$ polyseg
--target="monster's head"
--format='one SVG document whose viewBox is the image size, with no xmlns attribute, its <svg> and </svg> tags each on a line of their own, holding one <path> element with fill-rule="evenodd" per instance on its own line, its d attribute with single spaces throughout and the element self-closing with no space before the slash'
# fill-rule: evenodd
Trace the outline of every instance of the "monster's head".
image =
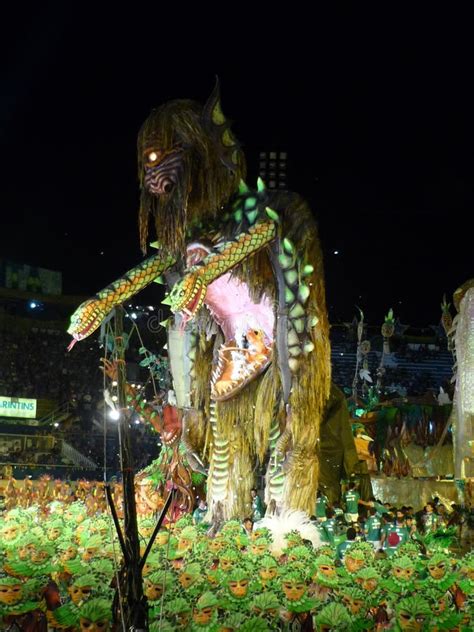
<svg viewBox="0 0 474 632">
<path fill-rule="evenodd" d="M 235 191 L 241 179 L 245 177 L 245 158 L 221 110 L 219 85 L 218 81 L 205 106 L 189 100 L 177 100 L 168 102 L 153 111 L 141 127 L 138 139 L 138 163 L 141 192 L 139 223 L 141 247 L 145 252 L 148 233 L 149 214 L 154 217 L 157 239 L 161 247 L 173 254 L 183 253 L 186 229 L 195 223 L 215 217 L 222 206 Z"/>
</svg>

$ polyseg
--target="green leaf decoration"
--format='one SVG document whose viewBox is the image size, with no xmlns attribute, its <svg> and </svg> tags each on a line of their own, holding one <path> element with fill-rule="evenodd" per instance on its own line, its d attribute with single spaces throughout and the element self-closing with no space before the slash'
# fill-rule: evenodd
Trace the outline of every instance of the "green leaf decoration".
<svg viewBox="0 0 474 632">
<path fill-rule="evenodd" d="M 258 176 L 257 183 L 257 188 L 258 192 L 262 192 L 266 189 L 264 181 L 259 177 Z"/>
<path fill-rule="evenodd" d="M 294 346 L 289 348 L 289 352 L 290 356 L 294 357 L 298 357 L 302 352 L 301 348 L 298 346 Z"/>
<path fill-rule="evenodd" d="M 278 258 L 281 266 L 284 270 L 289 268 L 293 266 L 293 258 L 288 256 L 284 254 L 279 254 Z"/>
<path fill-rule="evenodd" d="M 245 209 L 245 210 L 249 210 L 255 208 L 257 201 L 258 200 L 254 197 L 248 197 L 245 201 L 244 205 Z"/>
<path fill-rule="evenodd" d="M 249 222 L 251 225 L 254 224 L 258 214 L 258 210 L 254 210 L 246 213 L 247 218 Z"/>
<path fill-rule="evenodd" d="M 159 326 L 160 325 L 165 328 L 167 327 L 169 322 L 169 318 L 168 318 L 164 320 L 160 322 L 159 321 Z"/>
<path fill-rule="evenodd" d="M 206 477 L 202 473 L 193 471 L 192 473 L 191 471 L 191 478 L 194 485 L 197 486 L 201 484 L 205 481 Z"/>
<path fill-rule="evenodd" d="M 166 282 L 163 276 L 159 275 L 161 276 L 156 277 L 153 281 L 155 283 L 164 285 Z"/>
<path fill-rule="evenodd" d="M 280 220 L 278 213 L 269 207 L 266 207 L 265 210 L 268 217 L 274 221 L 278 223 Z"/>
<path fill-rule="evenodd" d="M 139 354 L 141 354 L 142 355 L 147 353 L 149 351 L 144 347 L 143 346 L 139 348 Z"/>
<path fill-rule="evenodd" d="M 295 298 L 295 296 L 293 292 L 287 287 L 285 289 L 285 301 L 287 304 L 291 304 L 294 302 Z"/>
<path fill-rule="evenodd" d="M 304 332 L 305 324 L 305 319 L 303 318 L 300 318 L 293 320 L 292 324 L 297 332 L 301 334 L 302 333 Z"/>
<path fill-rule="evenodd" d="M 308 300 L 310 293 L 310 287 L 305 284 L 301 284 L 299 287 L 298 292 L 298 296 L 300 300 L 304 303 Z"/>
<path fill-rule="evenodd" d="M 162 304 L 171 306 L 171 299 L 169 295 L 167 295 L 161 302 Z"/>
<path fill-rule="evenodd" d="M 147 367 L 154 362 L 154 358 L 152 357 L 148 357 L 140 361 L 139 366 L 143 367 Z"/>
<path fill-rule="evenodd" d="M 303 276 L 307 276 L 313 273 L 314 269 L 314 268 L 312 265 L 308 264 L 303 267 L 302 272 Z"/>
<path fill-rule="evenodd" d="M 290 370 L 294 373 L 296 373 L 298 371 L 299 365 L 299 360 L 296 358 L 290 358 L 288 363 Z"/>
<path fill-rule="evenodd" d="M 299 338 L 295 330 L 293 328 L 289 330 L 287 338 L 288 342 L 288 346 L 294 346 L 298 344 L 299 344 Z"/>
<path fill-rule="evenodd" d="M 293 254 L 294 252 L 294 247 L 292 243 L 289 239 L 285 238 L 283 240 L 283 247 L 285 251 L 289 254 Z"/>
<path fill-rule="evenodd" d="M 385 318 L 385 322 L 388 323 L 394 323 L 393 310 L 394 309 L 390 308 L 388 313 L 386 317 Z"/>
<path fill-rule="evenodd" d="M 290 318 L 298 318 L 304 315 L 305 313 L 304 309 L 302 305 L 298 303 L 296 303 L 290 310 L 289 314 Z"/>
<path fill-rule="evenodd" d="M 234 214 L 235 221 L 240 222 L 242 221 L 243 214 L 243 210 L 240 208 L 236 210 Z"/>
<path fill-rule="evenodd" d="M 244 180 L 241 180 L 239 184 L 239 188 L 238 190 L 241 195 L 248 193 L 250 190 L 246 183 L 245 184 Z"/>
<path fill-rule="evenodd" d="M 153 248 L 158 249 L 159 247 L 158 241 L 154 241 L 149 244 L 151 248 Z"/>
<path fill-rule="evenodd" d="M 287 271 L 284 275 L 286 283 L 291 286 L 295 284 L 296 283 L 298 279 L 298 275 L 296 270 L 294 269 L 290 269 L 292 270 Z"/>
</svg>

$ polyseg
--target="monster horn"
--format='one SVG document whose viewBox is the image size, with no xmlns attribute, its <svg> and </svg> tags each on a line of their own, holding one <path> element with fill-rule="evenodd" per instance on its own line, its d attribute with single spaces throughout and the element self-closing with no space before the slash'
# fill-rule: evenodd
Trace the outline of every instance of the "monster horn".
<svg viewBox="0 0 474 632">
<path fill-rule="evenodd" d="M 235 173 L 239 168 L 239 160 L 240 148 L 238 143 L 230 130 L 231 123 L 227 121 L 221 109 L 220 86 L 218 77 L 216 75 L 216 82 L 212 92 L 203 108 L 201 121 L 203 125 L 211 136 L 216 146 L 221 161 L 231 172 Z"/>
</svg>

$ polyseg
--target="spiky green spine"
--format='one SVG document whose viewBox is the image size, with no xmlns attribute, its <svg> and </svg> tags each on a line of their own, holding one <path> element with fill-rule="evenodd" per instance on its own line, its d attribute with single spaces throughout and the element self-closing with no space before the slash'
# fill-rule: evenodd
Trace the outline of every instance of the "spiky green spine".
<svg viewBox="0 0 474 632">
<path fill-rule="evenodd" d="M 294 244 L 286 237 L 282 239 L 279 257 L 279 263 L 284 273 L 285 287 L 285 300 L 288 310 L 288 325 L 287 340 L 290 359 L 289 364 L 292 372 L 297 372 L 299 364 L 299 356 L 310 353 L 315 347 L 308 337 L 308 331 L 317 324 L 317 318 L 308 314 L 305 307 L 308 301 L 311 290 L 311 276 L 314 271 L 313 266 L 306 264 L 298 258 Z"/>
<path fill-rule="evenodd" d="M 257 190 L 252 190 L 242 181 L 239 187 L 238 194 L 233 204 L 233 219 L 237 224 L 242 225 L 253 226 L 258 220 L 268 220 L 268 218 L 277 223 L 279 222 L 279 217 L 277 212 L 268 207 L 268 198 L 265 185 L 261 178 L 257 179 Z"/>
</svg>

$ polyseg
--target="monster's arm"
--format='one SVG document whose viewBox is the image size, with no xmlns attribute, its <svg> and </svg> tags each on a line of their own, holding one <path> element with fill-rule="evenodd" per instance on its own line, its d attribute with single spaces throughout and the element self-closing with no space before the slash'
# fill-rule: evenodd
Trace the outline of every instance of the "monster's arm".
<svg viewBox="0 0 474 632">
<path fill-rule="evenodd" d="M 161 252 L 147 259 L 99 292 L 92 298 L 82 303 L 71 316 L 71 322 L 67 332 L 75 338 L 69 347 L 71 348 L 75 341 L 82 340 L 94 332 L 113 308 L 127 300 L 152 282 L 174 263 L 174 259 L 165 253 Z"/>
<path fill-rule="evenodd" d="M 171 308 L 173 312 L 182 311 L 193 317 L 204 301 L 207 286 L 221 276 L 274 240 L 277 234 L 276 224 L 272 221 L 264 221 L 251 226 L 247 232 L 242 232 L 234 240 L 224 243 L 217 252 L 209 254 L 197 265 L 192 268 L 182 281 L 174 286 L 170 296 Z"/>
</svg>

